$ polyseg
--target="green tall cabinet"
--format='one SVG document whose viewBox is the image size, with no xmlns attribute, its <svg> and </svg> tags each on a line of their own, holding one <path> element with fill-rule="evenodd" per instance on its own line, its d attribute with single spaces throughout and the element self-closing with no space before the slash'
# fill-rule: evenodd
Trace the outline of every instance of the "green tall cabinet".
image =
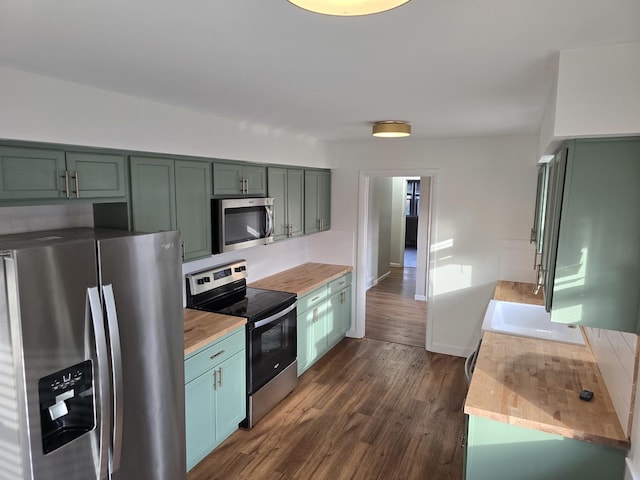
<svg viewBox="0 0 640 480">
<path fill-rule="evenodd" d="M 274 198 L 274 240 L 280 240 L 286 238 L 303 235 L 304 231 L 303 222 L 304 212 L 303 208 L 304 176 L 304 170 L 300 169 L 296 169 L 275 167 L 268 167 L 267 171 L 268 183 L 268 196 Z"/>
<path fill-rule="evenodd" d="M 331 172 L 328 170 L 305 170 L 304 174 L 305 188 L 304 194 L 305 200 L 304 206 L 305 210 L 304 230 L 305 234 L 314 233 L 330 229 L 331 215 Z"/>
<path fill-rule="evenodd" d="M 640 138 L 618 138 L 614 139 L 584 139 L 567 142 L 549 165 L 549 176 L 543 249 L 543 264 L 546 308 L 551 314 L 552 321 L 637 333 L 640 307 L 640 251 Z"/>
<path fill-rule="evenodd" d="M 126 197 L 126 171 L 124 155 L 117 153 L 75 150 L 62 150 L 13 146 L 0 146 L 0 200 L 88 199 Z"/>
<path fill-rule="evenodd" d="M 211 173 L 210 162 L 202 161 L 176 160 L 165 158 L 134 156 L 130 158 L 131 190 L 131 204 L 133 227 L 135 231 L 150 232 L 178 229 L 182 235 L 184 260 L 188 260 L 211 255 L 211 232 L 210 207 L 211 187 L 210 183 Z"/>
</svg>

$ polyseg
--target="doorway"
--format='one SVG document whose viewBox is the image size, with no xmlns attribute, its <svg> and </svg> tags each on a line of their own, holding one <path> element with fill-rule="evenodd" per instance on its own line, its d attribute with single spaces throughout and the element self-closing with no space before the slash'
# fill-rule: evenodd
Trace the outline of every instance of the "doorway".
<svg viewBox="0 0 640 480">
<path fill-rule="evenodd" d="M 418 170 L 407 172 L 377 170 L 360 172 L 359 193 L 360 204 L 359 215 L 356 296 L 356 313 L 355 332 L 357 337 L 367 336 L 373 338 L 380 336 L 380 324 L 390 331 L 391 338 L 379 338 L 402 343 L 426 347 L 428 332 L 426 327 L 429 314 L 426 301 L 428 297 L 428 253 L 431 235 L 431 222 L 433 206 L 433 181 L 437 172 L 430 170 Z M 412 254 L 411 250 L 404 252 L 399 265 L 386 264 L 388 272 L 378 271 L 372 277 L 370 265 L 372 245 L 377 242 L 378 226 L 371 212 L 379 208 L 378 199 L 372 186 L 380 179 L 392 179 L 400 176 L 414 178 L 412 188 L 420 182 L 421 193 L 423 202 L 415 201 L 413 203 L 417 219 L 415 259 L 415 267 L 410 266 L 405 270 L 405 253 Z M 414 339 L 416 330 L 420 332 L 417 340 L 406 340 L 412 334 Z M 406 231 L 402 231 L 402 243 L 404 247 Z M 366 327 L 367 320 L 371 321 L 370 329 Z M 402 197 L 407 198 L 407 187 Z M 370 294 L 367 300 L 367 292 L 370 288 Z M 417 200 L 414 189 L 413 198 Z M 403 324 L 402 319 L 410 321 Z M 394 331 L 394 324 L 399 327 Z"/>
</svg>

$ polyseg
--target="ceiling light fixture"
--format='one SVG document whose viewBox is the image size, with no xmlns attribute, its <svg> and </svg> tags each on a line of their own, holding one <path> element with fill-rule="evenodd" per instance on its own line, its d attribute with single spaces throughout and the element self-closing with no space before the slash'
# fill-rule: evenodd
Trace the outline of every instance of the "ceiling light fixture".
<svg viewBox="0 0 640 480">
<path fill-rule="evenodd" d="M 409 123 L 402 121 L 381 121 L 373 124 L 372 130 L 372 134 L 374 137 L 393 138 L 410 136 L 411 132 L 411 126 Z"/>
<path fill-rule="evenodd" d="M 373 14 L 383 12 L 401 6 L 410 0 L 287 0 L 291 3 L 303 9 L 316 13 L 338 16 L 356 16 Z"/>
</svg>

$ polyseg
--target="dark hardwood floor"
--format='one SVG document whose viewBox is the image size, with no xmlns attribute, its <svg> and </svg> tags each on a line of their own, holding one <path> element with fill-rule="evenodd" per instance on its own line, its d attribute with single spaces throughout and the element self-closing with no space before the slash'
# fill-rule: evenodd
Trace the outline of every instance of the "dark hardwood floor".
<svg viewBox="0 0 640 480">
<path fill-rule="evenodd" d="M 418 301 L 414 299 L 416 277 L 416 268 L 405 268 L 391 267 L 391 274 L 367 291 L 366 300 L 365 337 L 406 345 L 425 347 L 426 337 L 426 327 L 427 303 L 423 301 Z"/>
<path fill-rule="evenodd" d="M 301 377 L 298 387 L 253 429 L 237 431 L 189 473 L 188 480 L 238 479 L 262 480 L 298 479 L 445 480 L 462 478 L 463 451 L 461 447 L 464 425 L 462 409 L 466 388 L 463 371 L 464 359 L 431 353 L 421 348 L 369 339 L 348 339 L 340 343 Z"/>
</svg>

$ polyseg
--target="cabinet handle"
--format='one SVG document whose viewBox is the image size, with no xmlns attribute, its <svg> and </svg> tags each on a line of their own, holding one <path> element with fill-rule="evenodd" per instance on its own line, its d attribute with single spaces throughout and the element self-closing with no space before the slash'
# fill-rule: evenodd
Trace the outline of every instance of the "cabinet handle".
<svg viewBox="0 0 640 480">
<path fill-rule="evenodd" d="M 182 260 L 184 261 L 185 259 L 185 245 L 184 241 L 181 241 Z"/>
<path fill-rule="evenodd" d="M 69 171 L 65 170 L 64 175 L 61 177 L 64 178 L 65 184 L 65 195 L 67 199 L 70 199 L 69 184 L 69 177 L 68 172 Z"/>
<path fill-rule="evenodd" d="M 317 307 L 313 309 L 313 323 L 317 322 L 318 318 L 318 312 Z"/>
<path fill-rule="evenodd" d="M 79 176 L 78 171 L 74 171 L 75 175 L 71 177 L 75 180 L 75 188 L 76 198 L 80 198 L 79 191 Z"/>
<path fill-rule="evenodd" d="M 346 301 L 346 292 L 342 291 L 341 294 L 341 304 L 344 304 Z"/>
<path fill-rule="evenodd" d="M 312 302 L 317 300 L 321 297 L 319 296 L 317 296 L 311 299 Z"/>
<path fill-rule="evenodd" d="M 218 379 L 218 385 L 221 389 L 223 386 L 223 370 L 221 366 L 218 370 L 219 374 Z"/>
<path fill-rule="evenodd" d="M 221 350 L 210 357 L 212 360 L 221 355 L 225 353 L 225 350 Z"/>
<path fill-rule="evenodd" d="M 533 228 L 531 229 L 530 238 L 530 244 L 535 242 L 537 234 L 535 229 Z"/>
<path fill-rule="evenodd" d="M 213 373 L 213 384 L 214 390 L 217 390 L 217 370 L 214 370 Z"/>
<path fill-rule="evenodd" d="M 248 194 L 249 192 L 249 178 L 247 177 L 245 177 L 245 182 L 246 188 L 245 193 Z"/>
</svg>

